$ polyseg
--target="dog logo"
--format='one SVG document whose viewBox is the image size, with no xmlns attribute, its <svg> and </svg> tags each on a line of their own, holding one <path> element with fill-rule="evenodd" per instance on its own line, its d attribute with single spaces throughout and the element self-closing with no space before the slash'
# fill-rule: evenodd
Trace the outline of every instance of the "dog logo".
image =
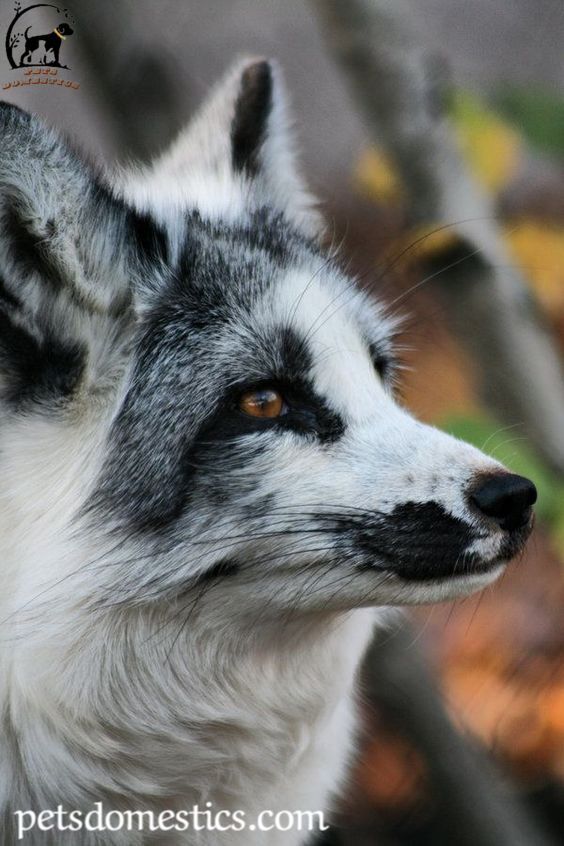
<svg viewBox="0 0 564 846">
<path fill-rule="evenodd" d="M 68 65 L 61 63 L 61 51 L 67 38 L 74 34 L 69 10 L 50 4 L 35 4 L 22 9 L 16 2 L 15 15 L 6 33 L 6 53 L 10 66 L 14 69 L 32 67 L 52 67 L 69 69 Z"/>
</svg>

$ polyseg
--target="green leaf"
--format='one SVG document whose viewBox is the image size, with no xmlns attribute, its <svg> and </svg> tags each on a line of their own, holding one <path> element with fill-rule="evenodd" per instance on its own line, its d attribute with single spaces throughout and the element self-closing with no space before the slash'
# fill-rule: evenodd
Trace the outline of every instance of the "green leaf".
<svg viewBox="0 0 564 846">
<path fill-rule="evenodd" d="M 550 154 L 564 157 L 564 99 L 551 91 L 528 89 L 513 89 L 500 90 L 493 98 L 492 103 L 500 115 L 514 124 L 519 130 L 530 145 Z"/>
</svg>

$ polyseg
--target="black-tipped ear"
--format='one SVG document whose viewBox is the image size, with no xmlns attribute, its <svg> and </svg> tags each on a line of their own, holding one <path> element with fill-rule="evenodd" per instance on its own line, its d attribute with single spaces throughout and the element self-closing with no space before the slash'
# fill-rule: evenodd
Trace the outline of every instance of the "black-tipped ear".
<svg viewBox="0 0 564 846">
<path fill-rule="evenodd" d="M 242 59 L 237 62 L 213 90 L 191 123 L 165 153 L 148 170 L 131 174 L 123 186 L 125 195 L 158 208 L 162 207 L 163 193 L 173 205 L 197 208 L 205 215 L 229 218 L 241 213 L 244 208 L 251 210 L 266 207 L 282 214 L 308 235 L 315 237 L 322 231 L 321 219 L 315 208 L 315 204 L 300 175 L 289 125 L 286 91 L 281 70 L 276 62 L 263 59 Z"/>
<path fill-rule="evenodd" d="M 235 104 L 235 111 L 231 127 L 232 162 L 235 172 L 246 171 L 249 176 L 255 176 L 259 169 L 259 154 L 268 132 L 268 123 L 273 103 L 273 75 L 271 65 L 264 59 L 246 67 L 242 73 L 240 91 Z"/>
</svg>

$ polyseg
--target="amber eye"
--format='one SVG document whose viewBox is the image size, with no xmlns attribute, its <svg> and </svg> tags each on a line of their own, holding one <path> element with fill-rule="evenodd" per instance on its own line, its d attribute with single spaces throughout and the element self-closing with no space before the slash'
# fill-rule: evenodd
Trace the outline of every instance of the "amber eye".
<svg viewBox="0 0 564 846">
<path fill-rule="evenodd" d="M 240 410 L 251 416 L 259 418 L 276 418 L 282 415 L 285 410 L 285 404 L 282 395 L 274 388 L 267 387 L 246 392 L 240 397 L 238 405 Z"/>
</svg>

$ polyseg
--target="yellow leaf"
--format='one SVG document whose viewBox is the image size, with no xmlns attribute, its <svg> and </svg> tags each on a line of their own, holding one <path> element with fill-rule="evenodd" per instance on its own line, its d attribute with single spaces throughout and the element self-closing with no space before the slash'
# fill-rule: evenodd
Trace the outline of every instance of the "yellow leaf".
<svg viewBox="0 0 564 846">
<path fill-rule="evenodd" d="M 454 95 L 451 116 L 454 123 L 456 136 L 463 154 L 477 180 L 492 193 L 496 193 L 508 184 L 518 171 L 522 150 L 522 145 L 519 133 L 477 99 L 467 92 L 458 92 Z"/>
<path fill-rule="evenodd" d="M 371 148 L 363 152 L 356 169 L 356 180 L 361 190 L 370 198 L 386 204 L 395 204 L 401 201 L 404 195 L 401 179 L 391 159 L 381 149 Z"/>
<path fill-rule="evenodd" d="M 507 224 L 505 231 L 505 237 L 511 252 L 530 281 L 541 304 L 549 314 L 564 313 L 564 229 L 553 227 L 531 220 L 527 220 L 513 225 Z"/>
</svg>

